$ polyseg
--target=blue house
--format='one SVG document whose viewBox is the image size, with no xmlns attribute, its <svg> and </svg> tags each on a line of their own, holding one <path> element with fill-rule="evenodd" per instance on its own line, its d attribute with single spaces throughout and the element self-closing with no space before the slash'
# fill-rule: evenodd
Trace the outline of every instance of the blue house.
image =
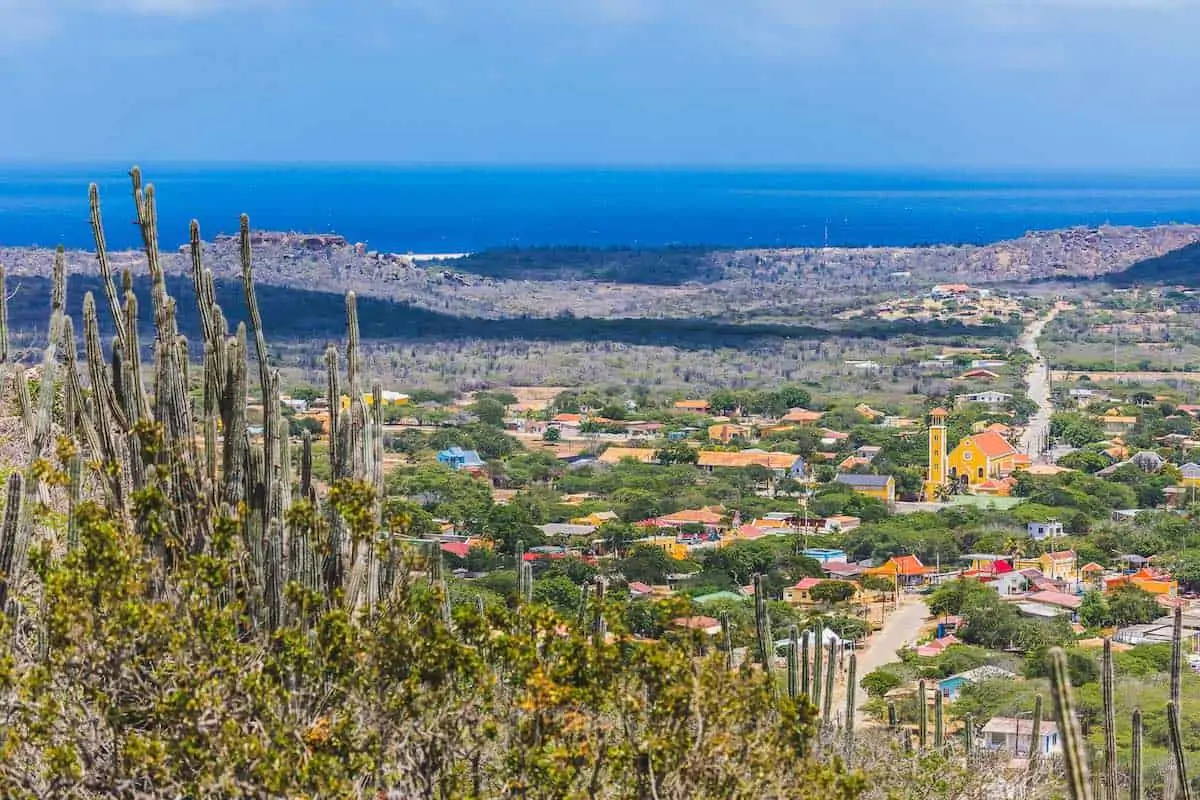
<svg viewBox="0 0 1200 800">
<path fill-rule="evenodd" d="M 448 466 L 455 471 L 466 469 L 480 469 L 486 466 L 476 450 L 464 450 L 458 446 L 454 446 L 438 453 L 436 457 L 439 462 Z"/>
<path fill-rule="evenodd" d="M 836 561 L 843 562 L 847 561 L 847 555 L 845 551 L 840 549 L 826 548 L 810 548 L 803 550 L 802 555 L 815 559 L 824 565 L 832 561 Z"/>
<path fill-rule="evenodd" d="M 991 679 L 1015 679 L 1015 674 L 1007 670 L 989 665 L 985 665 L 974 669 L 945 678 L 939 681 L 938 688 L 943 697 L 951 701 L 957 700 L 963 687 L 968 684 Z"/>
</svg>

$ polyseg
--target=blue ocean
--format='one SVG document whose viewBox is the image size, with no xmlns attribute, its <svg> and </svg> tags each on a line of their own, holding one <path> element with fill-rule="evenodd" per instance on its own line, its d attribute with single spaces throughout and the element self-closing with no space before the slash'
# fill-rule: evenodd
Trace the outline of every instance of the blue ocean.
<svg viewBox="0 0 1200 800">
<path fill-rule="evenodd" d="M 671 245 L 758 246 L 850 246 L 985 242 L 1018 236 L 1029 230 L 1104 224 L 1200 223 L 1200 174 L 1121 174 L 720 169 L 301 166 L 185 166 L 143 164 L 146 177 L 158 187 L 161 238 L 166 247 L 184 243 L 190 218 L 199 218 L 205 237 L 236 231 L 239 212 L 249 213 L 255 228 L 338 233 L 379 250 L 417 253 L 476 252 L 489 247 L 558 245 L 651 247 Z M 87 210 L 87 184 L 100 184 L 110 247 L 135 246 L 126 165 L 60 167 L 0 166 L 0 245 L 91 247 Z"/>
</svg>

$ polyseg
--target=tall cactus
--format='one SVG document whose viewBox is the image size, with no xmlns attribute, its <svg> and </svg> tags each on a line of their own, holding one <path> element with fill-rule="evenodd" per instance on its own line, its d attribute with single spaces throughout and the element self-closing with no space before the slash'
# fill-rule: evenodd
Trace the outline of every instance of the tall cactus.
<svg viewBox="0 0 1200 800">
<path fill-rule="evenodd" d="M 1073 692 L 1069 677 L 1065 652 L 1060 648 L 1053 648 L 1050 652 L 1050 680 L 1056 720 L 1062 743 L 1065 768 L 1071 800 L 1094 800 L 1086 747 L 1074 706 Z"/>
<path fill-rule="evenodd" d="M 1043 714 L 1043 698 L 1040 693 L 1035 696 L 1031 733 L 1031 740 L 1027 766 L 1029 774 L 1036 774 L 1041 758 L 1041 750 L 1040 746 Z"/>
<path fill-rule="evenodd" d="M 845 747 L 846 757 L 850 758 L 853 752 L 855 737 L 855 727 L 857 663 L 857 656 L 852 651 L 849 656 L 847 680 L 845 718 L 844 722 L 845 728 Z"/>
<path fill-rule="evenodd" d="M 771 637 L 766 600 L 766 588 L 764 579 L 761 574 L 756 574 L 753 579 L 755 599 L 755 614 L 758 655 L 764 673 L 769 677 L 773 676 L 774 660 L 774 646 Z"/>
<path fill-rule="evenodd" d="M 1144 774 L 1143 757 L 1143 722 L 1142 713 L 1140 708 L 1133 711 L 1131 725 L 1131 747 L 1129 776 L 1130 788 L 1130 800 L 1144 800 L 1144 793 L 1143 778 Z"/>
<path fill-rule="evenodd" d="M 1183 650 L 1183 610 L 1181 606 L 1175 605 L 1173 616 L 1172 641 L 1172 647 L 1170 667 L 1170 689 L 1169 700 L 1179 708 L 1181 696 Z"/>
<path fill-rule="evenodd" d="M 522 574 L 523 602 L 528 604 L 533 602 L 533 595 L 534 581 L 532 563 L 526 562 L 521 565 Z"/>
<path fill-rule="evenodd" d="M 21 522 L 23 515 L 23 483 L 20 471 L 14 471 L 8 476 L 6 500 L 3 519 L 0 525 L 0 611 L 6 609 L 10 597 L 15 594 L 14 563 L 17 553 L 24 546 L 19 540 L 23 533 Z"/>
<path fill-rule="evenodd" d="M 814 707 L 820 709 L 823 671 L 824 630 L 822 622 L 818 621 L 814 630 L 813 650 L 812 685 L 810 693 L 810 700 Z"/>
<path fill-rule="evenodd" d="M 800 664 L 800 690 L 802 694 L 807 695 L 810 701 L 812 700 L 812 691 L 810 683 L 810 639 L 811 633 L 806 630 L 801 637 L 799 658 Z"/>
<path fill-rule="evenodd" d="M 944 744 L 944 701 L 942 692 L 939 690 L 935 690 L 934 695 L 935 706 L 934 707 L 934 747 L 939 753 L 943 752 Z"/>
<path fill-rule="evenodd" d="M 800 682 L 800 668 L 799 664 L 800 656 L 800 634 L 797 626 L 793 625 L 789 630 L 789 637 L 787 653 L 787 692 L 789 698 L 795 699 L 801 695 Z"/>
<path fill-rule="evenodd" d="M 1168 738 L 1175 779 L 1179 800 L 1191 800 L 1192 794 L 1187 769 L 1181 725 L 1179 715 L 1179 706 L 1173 702 L 1167 703 Z"/>
<path fill-rule="evenodd" d="M 888 729 L 894 731 L 898 726 L 898 717 L 896 705 L 893 701 L 888 701 L 887 706 L 887 725 Z"/>
<path fill-rule="evenodd" d="M 973 758 L 975 751 L 975 730 L 974 715 L 967 714 L 964 720 L 963 732 L 964 734 L 964 747 L 968 765 Z"/>
<path fill-rule="evenodd" d="M 926 688 L 926 683 L 923 679 L 918 682 L 918 739 L 920 748 L 923 752 L 927 748 L 928 714 L 928 700 Z"/>
<path fill-rule="evenodd" d="M 1104 774 L 1105 790 L 1109 798 L 1116 798 L 1117 784 L 1117 751 L 1114 683 L 1115 683 L 1112 643 L 1110 638 L 1104 637 L 1103 644 L 1101 666 L 1101 686 L 1105 751 Z"/>
<path fill-rule="evenodd" d="M 825 684 L 823 692 L 823 698 L 822 715 L 826 725 L 832 725 L 833 699 L 836 671 L 836 645 L 832 639 L 829 644 L 828 661 L 826 668 Z"/>
</svg>

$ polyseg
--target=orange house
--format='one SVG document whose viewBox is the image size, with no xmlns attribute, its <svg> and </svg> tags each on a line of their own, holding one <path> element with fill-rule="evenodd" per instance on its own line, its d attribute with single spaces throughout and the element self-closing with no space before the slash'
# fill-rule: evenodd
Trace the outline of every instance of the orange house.
<svg viewBox="0 0 1200 800">
<path fill-rule="evenodd" d="M 881 566 L 864 570 L 865 575 L 876 575 L 894 580 L 897 584 L 909 586 L 920 585 L 925 582 L 925 576 L 932 570 L 924 565 L 916 555 L 898 555 L 891 558 Z"/>
<path fill-rule="evenodd" d="M 1014 470 L 1017 451 L 1007 439 L 993 431 L 984 432 L 963 438 L 948 456 L 950 480 L 964 480 L 968 486 L 973 486 L 1004 477 Z"/>
</svg>

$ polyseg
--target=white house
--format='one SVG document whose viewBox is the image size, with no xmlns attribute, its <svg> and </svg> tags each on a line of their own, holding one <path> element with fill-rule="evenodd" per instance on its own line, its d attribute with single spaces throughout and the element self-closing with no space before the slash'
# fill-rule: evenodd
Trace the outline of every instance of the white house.
<svg viewBox="0 0 1200 800">
<path fill-rule="evenodd" d="M 969 404 L 978 403 L 992 407 L 996 407 L 1001 406 L 1013 399 L 1012 394 L 991 390 L 981 392 L 959 395 L 955 397 L 955 403 L 956 407 L 962 407 Z"/>
<path fill-rule="evenodd" d="M 1050 521 L 1046 522 L 1030 522 L 1027 527 L 1029 535 L 1035 540 L 1040 541 L 1065 536 L 1064 528 L 1062 523 L 1058 521 Z"/>
<path fill-rule="evenodd" d="M 982 746 L 989 750 L 1010 753 L 1017 757 L 1027 757 L 1030 753 L 1030 743 L 1033 737 L 1032 727 L 1033 723 L 1032 719 L 1022 719 L 1007 717 L 993 717 L 982 729 Z M 1062 747 L 1058 729 L 1055 722 L 1042 719 L 1040 727 L 1039 751 L 1046 755 L 1061 752 Z"/>
</svg>

